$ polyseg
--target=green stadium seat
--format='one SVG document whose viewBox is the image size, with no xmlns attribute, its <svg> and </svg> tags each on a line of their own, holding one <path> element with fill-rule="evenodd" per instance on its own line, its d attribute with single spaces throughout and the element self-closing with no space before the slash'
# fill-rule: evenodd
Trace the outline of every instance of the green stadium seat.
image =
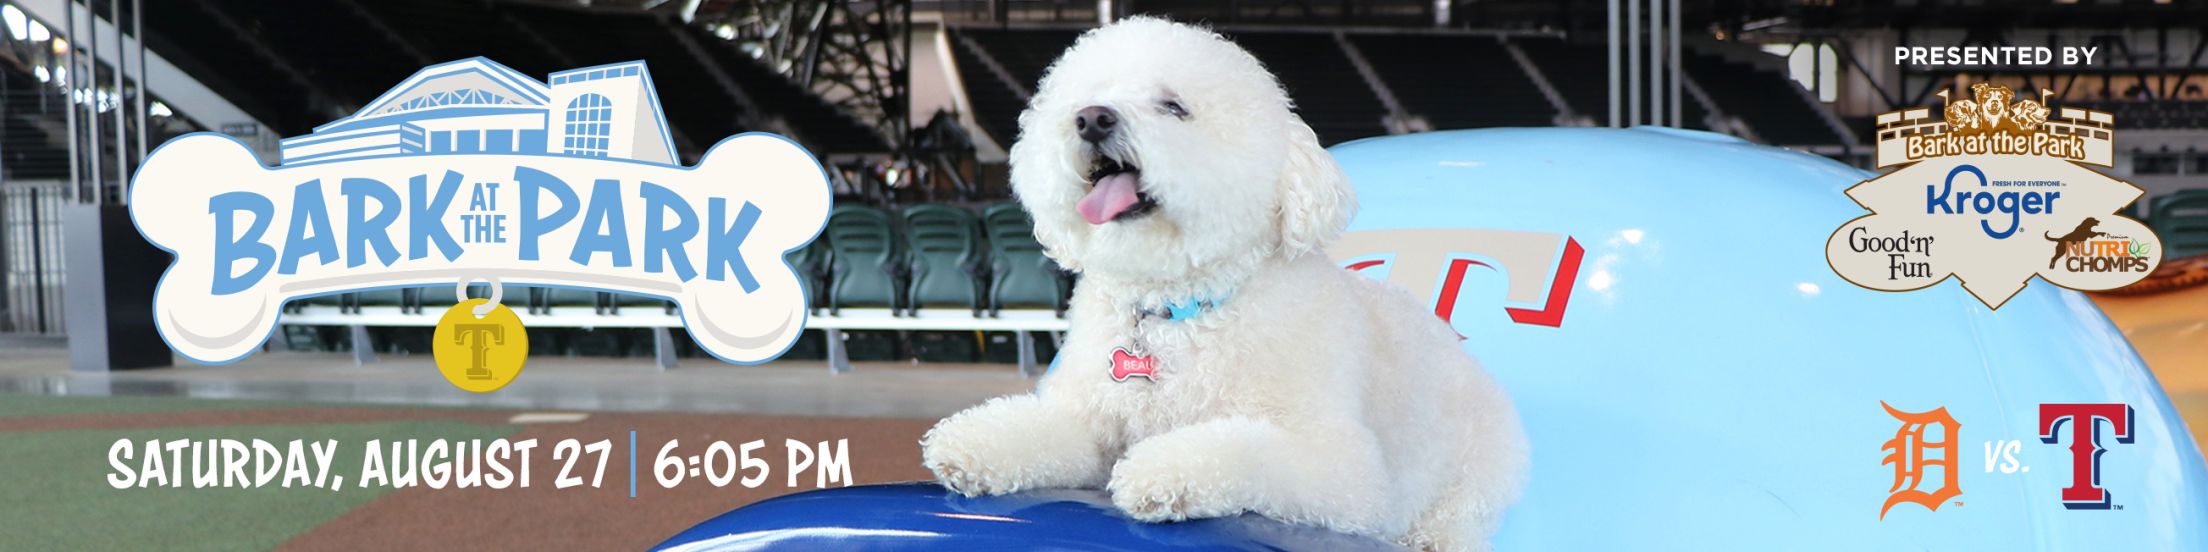
<svg viewBox="0 0 2208 552">
<path fill-rule="evenodd" d="M 504 285 L 502 303 L 517 312 L 525 312 L 534 315 L 537 311 L 538 288 L 534 286 L 512 285 Z"/>
<path fill-rule="evenodd" d="M 286 304 L 286 310 L 294 313 L 302 311 L 307 306 L 337 306 L 345 310 L 347 306 L 344 294 L 326 294 L 295 299 Z"/>
<path fill-rule="evenodd" d="M 380 306 L 403 306 L 405 302 L 404 297 L 404 288 L 388 288 L 386 289 L 371 290 L 352 293 L 355 307 Z"/>
<path fill-rule="evenodd" d="M 594 314 L 603 314 L 605 306 L 605 300 L 600 292 L 575 288 L 561 287 L 546 287 L 541 289 L 538 310 L 545 314 L 583 309 L 588 309 Z"/>
<path fill-rule="evenodd" d="M 969 211 L 959 207 L 937 204 L 923 204 L 906 208 L 902 214 L 905 224 L 905 246 L 910 253 L 908 262 L 909 284 L 906 296 L 911 308 L 950 306 L 969 308 L 978 317 L 984 306 L 987 289 L 981 275 L 985 254 L 977 220 Z"/>
<path fill-rule="evenodd" d="M 2208 254 L 2208 189 L 2194 189 L 2181 191 L 2157 198 L 2153 203 L 2153 211 L 2150 216 L 2151 226 L 2164 243 L 2165 260 L 2196 255 Z"/>
<path fill-rule="evenodd" d="M 453 305 L 455 299 L 452 286 L 448 285 L 422 286 L 407 289 L 408 293 L 403 310 L 407 312 L 417 312 L 440 311 Z"/>
<path fill-rule="evenodd" d="M 1003 202 L 987 206 L 982 212 L 982 217 L 986 226 L 990 231 L 1020 229 L 1024 232 L 1032 233 L 1032 220 L 1021 205 L 1015 202 Z"/>
<path fill-rule="evenodd" d="M 993 278 L 989 292 L 989 312 L 993 316 L 1006 307 L 1030 307 L 1051 308 L 1063 316 L 1071 285 L 1063 275 L 1064 271 L 1044 255 L 1043 248 L 1034 238 L 1032 220 L 1015 202 L 990 206 L 983 213 L 991 248 Z"/>
<path fill-rule="evenodd" d="M 887 212 L 877 208 L 847 205 L 834 207 L 827 230 L 830 248 L 833 254 L 828 302 L 831 314 L 845 307 L 870 307 L 897 310 L 903 307 L 902 286 L 898 285 L 897 260 L 901 257 L 894 223 Z"/>
<path fill-rule="evenodd" d="M 609 293 L 610 299 L 608 313 L 618 313 L 622 307 L 645 307 L 662 309 L 671 314 L 674 310 L 674 304 L 663 299 L 647 296 L 618 293 Z"/>
<path fill-rule="evenodd" d="M 978 218 L 962 207 L 938 204 L 923 204 L 905 208 L 900 215 L 904 220 L 909 279 L 907 297 L 910 308 L 949 306 L 967 308 L 978 318 L 985 304 L 987 290 L 986 279 L 982 277 L 986 255 Z M 983 348 L 979 331 L 946 331 L 942 332 L 910 332 L 906 341 L 914 359 L 935 362 L 973 362 L 979 359 Z"/>
<path fill-rule="evenodd" d="M 368 331 L 371 337 L 371 343 L 378 353 L 384 353 L 406 355 L 433 355 L 434 327 L 369 327 Z"/>
<path fill-rule="evenodd" d="M 516 285 L 504 285 L 500 302 L 511 309 L 536 315 L 541 309 L 543 293 L 546 288 Z M 425 286 L 411 289 L 415 292 L 414 303 L 421 312 L 439 313 L 452 306 L 457 298 L 453 296 L 452 288 L 445 286 Z M 473 284 L 468 287 L 467 294 L 469 298 L 489 298 L 490 290 L 487 284 Z"/>
<path fill-rule="evenodd" d="M 349 350 L 349 339 L 345 327 L 333 326 L 304 326 L 287 324 L 282 326 L 284 342 L 288 351 L 343 352 Z"/>
<path fill-rule="evenodd" d="M 2154 215 L 2161 210 L 2162 205 L 2180 195 L 2182 191 L 2176 193 L 2145 197 L 2134 203 L 2140 211 L 2140 216 L 2138 220 L 2151 226 Z"/>
<path fill-rule="evenodd" d="M 810 308 L 816 311 L 826 306 L 828 287 L 827 275 L 832 254 L 827 245 L 826 232 L 804 247 L 785 254 L 785 259 L 796 272 L 807 291 L 807 301 Z"/>
<path fill-rule="evenodd" d="M 441 313 L 456 304 L 458 299 L 454 293 L 454 285 L 439 285 L 437 286 L 420 286 L 407 289 L 413 293 L 402 305 L 410 305 L 413 312 Z M 519 295 L 515 295 L 514 286 L 508 286 L 502 301 L 509 306 L 523 304 L 527 301 L 527 295 L 524 291 Z M 472 298 L 488 298 L 490 293 L 488 284 L 473 284 L 467 287 L 467 297 Z"/>
<path fill-rule="evenodd" d="M 2149 211 L 2145 206 L 2150 202 L 2143 196 L 2140 201 L 2136 201 L 2127 205 L 2121 209 L 2117 211 L 2117 214 L 2136 220 L 2144 224 L 2149 222 Z"/>
</svg>

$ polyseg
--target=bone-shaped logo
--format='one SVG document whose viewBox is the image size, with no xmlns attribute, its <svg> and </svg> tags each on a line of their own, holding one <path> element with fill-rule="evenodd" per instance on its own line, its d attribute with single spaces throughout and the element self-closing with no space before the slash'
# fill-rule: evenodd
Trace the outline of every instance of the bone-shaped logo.
<svg viewBox="0 0 2208 552">
<path fill-rule="evenodd" d="M 146 239 L 177 256 L 157 287 L 154 316 L 164 338 L 178 353 L 197 362 L 224 363 L 249 354 L 271 334 L 286 300 L 307 296 L 377 288 L 445 285 L 471 278 L 497 278 L 508 284 L 576 287 L 662 297 L 675 302 L 690 333 L 708 353 L 735 363 L 768 361 L 786 349 L 802 331 L 807 308 L 800 280 L 782 256 L 810 242 L 824 226 L 831 199 L 825 175 L 809 153 L 780 136 L 746 133 L 713 146 L 695 168 L 576 156 L 485 154 L 387 156 L 273 168 L 260 164 L 244 144 L 221 134 L 199 133 L 175 139 L 148 156 L 131 189 L 130 213 Z"/>
</svg>

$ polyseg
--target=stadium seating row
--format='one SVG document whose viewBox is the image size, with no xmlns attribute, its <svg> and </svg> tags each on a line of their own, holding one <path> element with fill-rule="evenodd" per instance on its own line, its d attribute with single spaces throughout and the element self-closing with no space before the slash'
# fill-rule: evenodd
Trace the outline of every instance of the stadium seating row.
<svg viewBox="0 0 2208 552">
<path fill-rule="evenodd" d="M 661 299 L 622 294 L 553 287 L 516 286 L 506 286 L 501 302 L 511 307 L 522 307 L 530 314 L 566 313 L 587 308 L 595 315 L 617 314 L 624 307 L 661 309 L 671 314 L 673 305 Z M 419 314 L 427 312 L 440 312 L 457 301 L 453 286 L 425 286 L 421 287 L 387 289 L 306 297 L 287 303 L 287 312 L 297 314 L 315 306 L 336 307 L 341 314 L 360 314 L 367 307 L 397 307 L 400 314 Z M 490 295 L 487 286 L 478 284 L 468 287 L 469 298 L 485 298 Z"/>
<path fill-rule="evenodd" d="M 945 204 L 923 204 L 906 207 L 896 212 L 868 206 L 846 205 L 835 207 L 823 235 L 807 248 L 789 254 L 791 264 L 807 275 L 814 291 L 814 304 L 836 314 L 845 308 L 889 308 L 893 314 L 910 314 L 921 308 L 950 307 L 970 309 L 976 317 L 995 317 L 1005 308 L 1048 308 L 1062 316 L 1071 290 L 1071 278 L 1044 255 L 1041 245 L 1033 238 L 1032 219 L 1015 203 L 1000 203 L 983 208 L 978 215 L 963 207 Z"/>
<path fill-rule="evenodd" d="M 1495 78 L 1523 72 L 1505 48 L 1503 41 L 1495 37 L 1428 34 L 1358 34 L 1349 38 L 1409 112 L 1423 114 L 1434 128 L 1448 129 L 1511 126 L 1549 126 L 1556 123 L 1557 112 L 1531 79 Z M 1437 56 L 1432 53 L 1449 51 L 1451 55 Z"/>
<path fill-rule="evenodd" d="M 2167 128 L 2182 129 L 2195 129 L 2208 127 L 2208 100 L 2172 100 L 2165 99 L 2149 101 L 2103 101 L 2067 103 L 2063 105 L 2092 109 L 2112 113 L 2122 129 L 2136 128 L 2147 129 Z"/>
<path fill-rule="evenodd" d="M 345 7 L 287 0 L 224 0 L 203 2 L 152 2 L 147 5 L 148 46 L 283 135 L 305 134 L 315 126 L 349 114 L 427 64 L 481 55 L 538 78 L 559 70 L 640 59 L 647 61 L 665 108 L 681 153 L 689 160 L 725 136 L 747 131 L 774 130 L 789 134 L 821 156 L 883 154 L 893 148 L 868 125 L 737 49 L 734 44 L 664 14 L 555 7 L 513 2 L 394 0 L 338 3 Z M 755 104 L 762 115 L 786 123 L 786 129 L 743 124 L 735 110 L 737 89 Z M 712 78 L 716 71 L 734 80 L 734 91 Z M 702 45 L 699 52 L 684 46 L 686 41 Z"/>
<path fill-rule="evenodd" d="M 1229 36 L 1276 72 L 1283 86 L 1296 102 L 1296 109 L 1323 144 L 1331 145 L 1355 139 L 1388 134 L 1384 123 L 1387 110 L 1363 79 L 1357 77 L 1357 70 L 1344 51 L 1327 34 L 1276 32 L 1240 32 Z"/>
<path fill-rule="evenodd" d="M 52 145 L 68 143 L 62 129 L 42 123 L 46 120 L 62 117 L 68 103 L 58 98 L 58 93 L 24 69 L 9 65 L 0 69 L 0 104 L 7 107 L 0 114 L 0 146 L 0 167 L 5 176 L 17 179 L 63 179 L 69 176 L 69 159 L 67 150 Z"/>
<path fill-rule="evenodd" d="M 1351 32 L 1343 34 L 1410 115 L 1423 117 L 1436 129 L 1554 125 L 1559 113 L 1510 53 L 1514 46 L 1553 85 L 1562 102 L 1578 115 L 1598 122 L 1608 114 L 1608 65 L 1606 47 L 1549 36 Z M 1303 116 L 1326 145 L 1387 133 L 1386 109 L 1330 34 L 1293 31 L 1231 31 L 1226 32 L 1278 74 Z M 1847 141 L 1828 126 L 1817 106 L 1802 96 L 1799 85 L 1783 72 L 1728 58 L 1697 46 L 1682 50 L 1683 69 L 1710 94 L 1710 101 L 1765 143 L 1788 146 L 1835 146 Z M 1077 31 L 1059 29 L 953 28 L 953 51 L 978 124 L 1002 145 L 1017 137 L 1017 116 L 1025 103 L 1012 86 L 1031 90 L 1053 59 L 1079 35 Z M 1680 127 L 1710 131 L 1710 111 L 1699 98 L 1682 98 Z M 1006 84 L 984 59 L 1003 69 L 1014 82 Z"/>
<path fill-rule="evenodd" d="M 1528 38 L 1511 38 L 1510 43 L 1518 47 L 1552 84 L 1566 103 L 1577 113 L 1599 125 L 1608 115 L 1608 55 L 1606 46 L 1598 43 L 1577 43 L 1561 38 Z M 1709 112 L 1701 102 L 1690 96 L 1681 98 L 1681 121 L 1675 126 L 1697 130 L 1713 130 L 1708 120 Z M 1474 128 L 1491 125 L 1442 126 L 1437 118 L 1437 128 Z M 1682 56 L 1699 55 L 1691 50 L 1684 50 Z M 1770 78 L 1784 79 L 1784 75 L 1766 75 Z"/>
<path fill-rule="evenodd" d="M 1840 145 L 1843 141 L 1825 121 L 1814 104 L 1803 96 L 1802 87 L 1785 74 L 1757 67 L 1753 64 L 1729 60 L 1717 55 L 1708 55 L 1689 48 L 1682 54 L 1682 67 L 1694 82 L 1705 84 L 1702 88 L 1726 114 L 1739 119 L 1764 143 L 1786 146 Z"/>
<path fill-rule="evenodd" d="M 2208 189 L 2189 189 L 2155 197 L 2148 202 L 2146 215 L 2143 219 L 2163 242 L 2165 259 L 2208 254 Z M 2132 208 L 2135 213 L 2138 207 L 2135 203 Z"/>
<path fill-rule="evenodd" d="M 1005 84 L 983 62 L 980 56 L 987 55 L 1003 68 L 1023 91 L 1030 93 L 1048 65 L 1078 37 L 1080 31 L 1064 30 L 1019 30 L 973 29 L 956 31 L 954 42 L 971 41 L 974 47 L 956 46 L 952 48 L 965 89 L 973 106 L 975 119 L 998 144 L 1007 148 L 1018 135 L 1017 118 L 1027 100 Z"/>
</svg>

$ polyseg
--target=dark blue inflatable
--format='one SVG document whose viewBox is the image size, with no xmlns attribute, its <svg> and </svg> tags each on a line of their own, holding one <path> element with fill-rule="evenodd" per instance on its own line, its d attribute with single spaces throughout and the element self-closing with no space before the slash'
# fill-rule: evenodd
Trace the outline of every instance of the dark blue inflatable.
<svg viewBox="0 0 2208 552">
<path fill-rule="evenodd" d="M 1112 506 L 1105 492 L 1088 490 L 1039 491 L 1010 496 L 966 498 L 929 482 L 851 487 L 807 492 L 766 500 L 708 520 L 660 544 L 659 550 L 701 551 L 770 550 L 886 550 L 921 551 L 1034 550 L 1101 551 L 1263 551 L 1306 550 L 1343 551 L 1398 550 L 1383 542 L 1287 524 L 1254 515 L 1151 525 L 1128 518 Z"/>
</svg>

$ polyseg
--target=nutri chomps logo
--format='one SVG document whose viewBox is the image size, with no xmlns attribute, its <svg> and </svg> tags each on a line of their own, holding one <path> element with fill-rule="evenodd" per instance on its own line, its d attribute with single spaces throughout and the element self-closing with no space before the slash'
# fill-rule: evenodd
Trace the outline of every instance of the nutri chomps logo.
<svg viewBox="0 0 2208 552">
<path fill-rule="evenodd" d="M 280 166 L 265 166 L 245 145 L 223 134 L 199 133 L 174 139 L 151 154 L 135 178 L 129 210 L 144 237 L 177 256 L 157 287 L 154 316 L 164 338 L 178 353 L 199 362 L 225 362 L 247 355 L 271 334 L 284 302 L 297 297 L 401 286 L 455 286 L 467 282 L 574 287 L 662 297 L 675 302 L 690 333 L 708 353 L 733 362 L 762 362 L 780 354 L 802 330 L 806 306 L 800 282 L 781 256 L 809 242 L 824 224 L 830 200 L 825 174 L 807 151 L 779 136 L 747 133 L 718 142 L 692 168 L 679 165 L 645 65 L 638 61 L 559 72 L 541 82 L 486 59 L 478 58 L 427 67 L 352 115 L 282 142 Z"/>
<path fill-rule="evenodd" d="M 2088 216 L 2073 229 L 2059 236 L 2043 232 L 2043 237 L 2054 244 L 2054 252 L 2047 269 L 2075 272 L 2134 272 L 2144 274 L 2151 271 L 2152 257 L 2158 254 L 2149 242 L 2128 236 L 2101 231 L 2101 220 Z"/>
<path fill-rule="evenodd" d="M 2142 196 L 2142 190 L 2089 168 L 2111 166 L 2113 118 L 2107 113 L 2064 107 L 2058 110 L 2033 100 L 2017 100 L 2007 87 L 1979 84 L 1968 99 L 1951 98 L 1941 119 L 1929 109 L 1914 109 L 1879 116 L 1878 165 L 1896 169 L 1850 188 L 1846 195 L 1872 212 L 1843 224 L 1830 236 L 1825 253 L 1835 272 L 1852 283 L 1881 291 L 1908 291 L 1929 287 L 1955 275 L 1967 290 L 1991 308 L 2000 307 L 2035 275 L 2061 287 L 2105 291 L 2142 280 L 2160 262 L 2160 242 L 2146 226 L 2114 212 Z"/>
</svg>

